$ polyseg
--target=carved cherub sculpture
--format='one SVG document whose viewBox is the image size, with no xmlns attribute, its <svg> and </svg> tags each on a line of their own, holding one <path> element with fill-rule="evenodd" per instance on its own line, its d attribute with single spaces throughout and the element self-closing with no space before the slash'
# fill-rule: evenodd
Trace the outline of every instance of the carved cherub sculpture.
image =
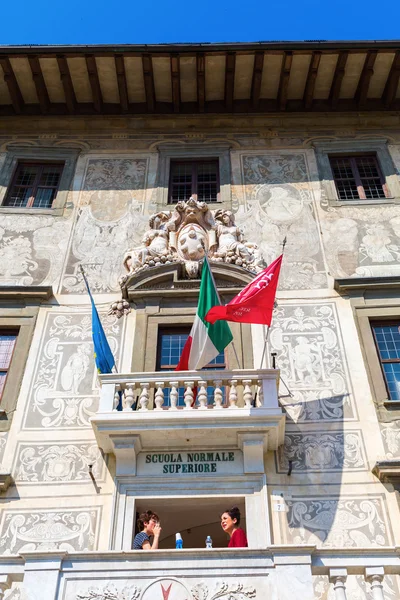
<svg viewBox="0 0 400 600">
<path fill-rule="evenodd" d="M 134 272 L 138 269 L 146 264 L 153 267 L 155 263 L 161 262 L 166 263 L 169 256 L 169 246 L 168 242 L 169 236 L 168 225 L 171 215 L 170 211 L 165 211 L 152 215 L 149 220 L 150 229 L 145 234 L 142 241 L 142 245 L 126 252 L 123 263 L 129 274 Z"/>
<path fill-rule="evenodd" d="M 240 228 L 236 226 L 234 216 L 232 212 L 227 210 L 217 210 L 215 214 L 215 220 L 217 223 L 217 227 L 216 231 L 217 235 L 218 248 L 214 253 L 213 260 L 222 261 L 229 263 L 234 263 L 238 265 L 246 265 L 254 262 L 254 251 L 255 245 L 244 243 L 244 237 Z"/>
</svg>

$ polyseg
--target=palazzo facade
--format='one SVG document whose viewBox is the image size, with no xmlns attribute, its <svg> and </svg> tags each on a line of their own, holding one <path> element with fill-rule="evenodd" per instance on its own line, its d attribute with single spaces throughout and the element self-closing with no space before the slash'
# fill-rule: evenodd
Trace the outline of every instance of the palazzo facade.
<svg viewBox="0 0 400 600">
<path fill-rule="evenodd" d="M 0 600 L 332 600 L 395 599 L 400 597 L 400 149 L 400 42 L 319 42 L 136 46 L 0 47 Z M 273 320 L 268 335 L 265 326 L 231 323 L 234 342 L 202 371 L 174 371 L 196 312 L 202 259 L 207 251 L 222 301 L 227 302 L 280 254 L 286 242 Z M 115 359 L 118 372 L 98 376 L 93 357 L 90 301 L 80 272 L 83 267 Z M 162 530 L 159 551 L 132 551 L 137 514 L 149 508 L 160 514 Z M 235 504 L 240 508 L 249 548 L 232 550 L 220 526 L 220 514 Z M 183 536 L 183 550 L 175 550 L 176 532 Z M 207 535 L 213 538 L 213 549 L 204 548 Z"/>
</svg>

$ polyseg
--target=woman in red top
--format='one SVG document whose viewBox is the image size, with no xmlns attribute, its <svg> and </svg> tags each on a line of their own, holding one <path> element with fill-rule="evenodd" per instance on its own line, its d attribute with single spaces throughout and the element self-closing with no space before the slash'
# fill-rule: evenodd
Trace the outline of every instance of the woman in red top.
<svg viewBox="0 0 400 600">
<path fill-rule="evenodd" d="M 224 531 L 229 534 L 230 539 L 227 547 L 235 547 L 239 548 L 248 547 L 246 535 L 243 529 L 239 527 L 240 521 L 240 511 L 238 507 L 234 507 L 224 512 L 221 516 L 221 526 Z"/>
</svg>

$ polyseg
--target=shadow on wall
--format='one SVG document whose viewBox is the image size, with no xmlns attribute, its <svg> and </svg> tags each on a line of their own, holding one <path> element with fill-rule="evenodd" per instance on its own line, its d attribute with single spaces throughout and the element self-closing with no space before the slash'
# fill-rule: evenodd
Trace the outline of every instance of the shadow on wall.
<svg viewBox="0 0 400 600">
<path fill-rule="evenodd" d="M 298 420 L 289 417 L 284 445 L 276 452 L 276 473 L 286 474 L 286 484 L 290 491 L 285 498 L 286 504 L 287 529 L 290 543 L 301 544 L 315 544 L 319 546 L 334 547 L 381 546 L 389 543 L 387 528 L 383 516 L 382 497 L 378 495 L 353 494 L 343 493 L 341 486 L 344 473 L 366 472 L 369 470 L 361 430 L 355 429 L 343 428 L 343 419 L 332 419 L 327 423 L 309 425 L 305 420 L 304 415 L 318 415 L 322 403 L 329 406 L 335 412 L 343 414 L 344 408 L 349 401 L 349 394 L 307 401 L 299 408 L 294 397 L 281 397 L 281 403 L 289 415 L 298 414 Z"/>
</svg>

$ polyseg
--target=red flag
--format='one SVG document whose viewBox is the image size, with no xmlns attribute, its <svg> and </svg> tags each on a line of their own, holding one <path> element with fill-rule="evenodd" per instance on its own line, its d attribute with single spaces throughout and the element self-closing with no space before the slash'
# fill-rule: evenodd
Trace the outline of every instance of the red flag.
<svg viewBox="0 0 400 600">
<path fill-rule="evenodd" d="M 225 306 L 215 306 L 210 309 L 205 317 L 206 321 L 212 323 L 218 320 L 223 320 L 246 323 L 263 324 L 270 326 L 272 318 L 276 292 L 283 255 L 281 255 L 264 270 Z"/>
</svg>

